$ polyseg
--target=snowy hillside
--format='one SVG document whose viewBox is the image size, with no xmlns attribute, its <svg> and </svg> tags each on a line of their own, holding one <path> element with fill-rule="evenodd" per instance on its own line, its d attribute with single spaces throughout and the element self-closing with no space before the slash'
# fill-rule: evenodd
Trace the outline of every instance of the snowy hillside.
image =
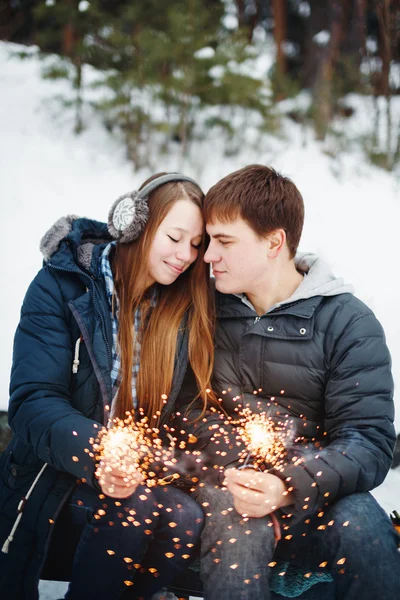
<svg viewBox="0 0 400 600">
<path fill-rule="evenodd" d="M 147 170 L 136 174 L 124 157 L 124 150 L 102 127 L 97 118 L 88 115 L 89 127 L 77 138 L 72 133 L 72 115 L 58 106 L 53 97 L 66 90 L 66 84 L 43 81 L 40 77 L 40 62 L 36 59 L 21 61 L 10 54 L 19 48 L 0 42 L 0 129 L 1 135 L 0 182 L 3 229 L 1 254 L 3 258 L 3 284 L 1 319 L 2 342 L 0 376 L 0 408 L 7 408 L 9 371 L 11 366 L 12 340 L 25 290 L 40 266 L 39 239 L 59 216 L 73 213 L 105 220 L 110 205 L 117 196 L 139 185 L 150 174 Z M 181 170 L 199 180 L 205 190 L 227 173 L 252 162 L 270 164 L 294 180 L 304 196 L 306 207 L 306 224 L 300 249 L 317 252 L 330 262 L 335 273 L 354 285 L 357 295 L 373 309 L 383 325 L 392 354 L 395 380 L 400 383 L 400 324 L 397 292 L 400 288 L 397 278 L 398 226 L 400 219 L 400 186 L 395 177 L 365 163 L 359 154 L 347 154 L 334 162 L 312 138 L 311 131 L 306 136 L 294 122 L 286 121 L 284 134 L 277 138 L 265 135 L 255 148 L 247 145 L 236 156 L 224 157 L 217 134 L 191 147 L 191 157 L 182 162 L 178 148 L 167 157 L 153 160 L 159 170 Z M 376 495 L 387 510 L 392 510 L 400 497 L 400 469 L 392 472 Z M 358 129 L 368 120 L 366 100 L 352 99 L 361 110 L 349 123 L 349 128 Z M 398 393 L 396 425 L 400 432 L 400 397 Z M 400 98 L 396 98 L 396 115 L 400 116 Z"/>
</svg>

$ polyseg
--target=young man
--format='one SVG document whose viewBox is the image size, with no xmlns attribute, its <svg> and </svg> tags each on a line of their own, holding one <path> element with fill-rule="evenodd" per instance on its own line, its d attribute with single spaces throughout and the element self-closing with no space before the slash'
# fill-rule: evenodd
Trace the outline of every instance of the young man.
<svg viewBox="0 0 400 600">
<path fill-rule="evenodd" d="M 224 410 L 235 419 L 245 406 L 253 412 L 265 412 L 274 424 L 287 432 L 284 465 L 274 467 L 265 463 L 266 471 L 233 468 L 226 471 L 226 490 L 204 487 L 198 500 L 207 508 L 208 519 L 202 538 L 202 574 L 205 600 L 269 599 L 278 579 L 278 593 L 292 597 L 316 582 L 319 600 L 329 597 L 359 600 L 393 599 L 398 596 L 398 577 L 400 570 L 399 538 L 383 510 L 368 492 L 383 481 L 390 467 L 395 442 L 393 392 L 390 357 L 381 325 L 368 307 L 352 295 L 351 288 L 335 277 L 324 262 L 312 254 L 296 254 L 303 226 L 304 202 L 295 184 L 266 166 L 251 165 L 225 177 L 208 192 L 204 204 L 210 243 L 204 259 L 212 265 L 216 285 L 217 321 L 214 385 Z M 285 584 L 293 584 L 292 571 L 301 578 L 290 592 Z"/>
</svg>

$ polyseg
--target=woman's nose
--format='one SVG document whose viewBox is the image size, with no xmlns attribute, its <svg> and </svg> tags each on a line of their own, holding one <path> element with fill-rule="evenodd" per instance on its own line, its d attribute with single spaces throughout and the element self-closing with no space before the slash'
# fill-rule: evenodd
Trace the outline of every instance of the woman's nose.
<svg viewBox="0 0 400 600">
<path fill-rule="evenodd" d="M 176 255 L 177 259 L 186 262 L 188 262 L 195 259 L 196 255 L 196 250 L 189 244 L 181 247 L 177 250 Z"/>
</svg>

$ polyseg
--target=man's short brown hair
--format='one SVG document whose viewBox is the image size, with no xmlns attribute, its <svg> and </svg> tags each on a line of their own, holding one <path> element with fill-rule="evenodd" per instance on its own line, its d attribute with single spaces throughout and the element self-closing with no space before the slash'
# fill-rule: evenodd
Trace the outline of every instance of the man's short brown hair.
<svg viewBox="0 0 400 600">
<path fill-rule="evenodd" d="M 298 189 L 291 180 L 281 175 L 270 167 L 255 164 L 243 168 L 228 175 L 212 187 L 205 196 L 204 211 L 206 221 L 211 222 L 216 219 L 222 222 L 231 222 L 240 217 L 246 221 L 258 236 L 264 237 L 273 231 L 280 228 L 285 230 L 291 258 L 295 255 L 301 236 L 304 219 L 304 206 L 303 199 Z"/>
</svg>

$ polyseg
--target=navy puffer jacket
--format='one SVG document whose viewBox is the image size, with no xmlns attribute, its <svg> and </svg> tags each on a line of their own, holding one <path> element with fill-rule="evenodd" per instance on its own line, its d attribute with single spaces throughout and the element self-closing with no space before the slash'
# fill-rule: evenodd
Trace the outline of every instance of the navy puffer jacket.
<svg viewBox="0 0 400 600">
<path fill-rule="evenodd" d="M 38 597 L 37 586 L 41 570 L 45 562 L 54 525 L 64 503 L 78 479 L 96 487 L 94 475 L 95 464 L 88 451 L 104 420 L 104 407 L 111 402 L 111 362 L 112 332 L 104 281 L 99 270 L 99 257 L 110 238 L 105 224 L 86 219 L 62 218 L 43 239 L 42 248 L 47 260 L 30 286 L 25 297 L 15 338 L 10 392 L 9 417 L 14 436 L 0 459 L 0 549 L 0 597 L 4 600 L 33 600 Z M 161 416 L 162 423 L 169 422 L 191 402 L 196 394 L 193 384 L 193 375 L 188 366 L 187 330 L 182 326 L 177 345 L 172 389 Z M 208 422 L 201 421 L 192 425 L 200 450 L 211 435 Z M 76 343 L 80 338 L 79 369 L 73 372 Z M 18 506 L 23 509 L 21 520 L 15 530 Z M 30 497 L 20 503 L 30 489 Z M 193 407 L 192 418 L 199 408 Z"/>
<path fill-rule="evenodd" d="M 390 467 L 395 443 L 393 389 L 390 357 L 382 327 L 368 307 L 350 293 L 341 280 L 335 279 L 323 262 L 311 254 L 298 258 L 298 269 L 308 273 L 293 297 L 259 317 L 246 298 L 217 293 L 217 326 L 214 387 L 223 400 L 222 407 L 233 417 L 239 403 L 248 405 L 255 411 L 265 410 L 275 421 L 290 422 L 291 433 L 286 466 L 274 472 L 292 486 L 296 504 L 287 508 L 298 519 L 345 495 L 372 490 L 383 481 Z M 294 466 L 292 458 L 302 458 L 302 463 Z"/>
</svg>

